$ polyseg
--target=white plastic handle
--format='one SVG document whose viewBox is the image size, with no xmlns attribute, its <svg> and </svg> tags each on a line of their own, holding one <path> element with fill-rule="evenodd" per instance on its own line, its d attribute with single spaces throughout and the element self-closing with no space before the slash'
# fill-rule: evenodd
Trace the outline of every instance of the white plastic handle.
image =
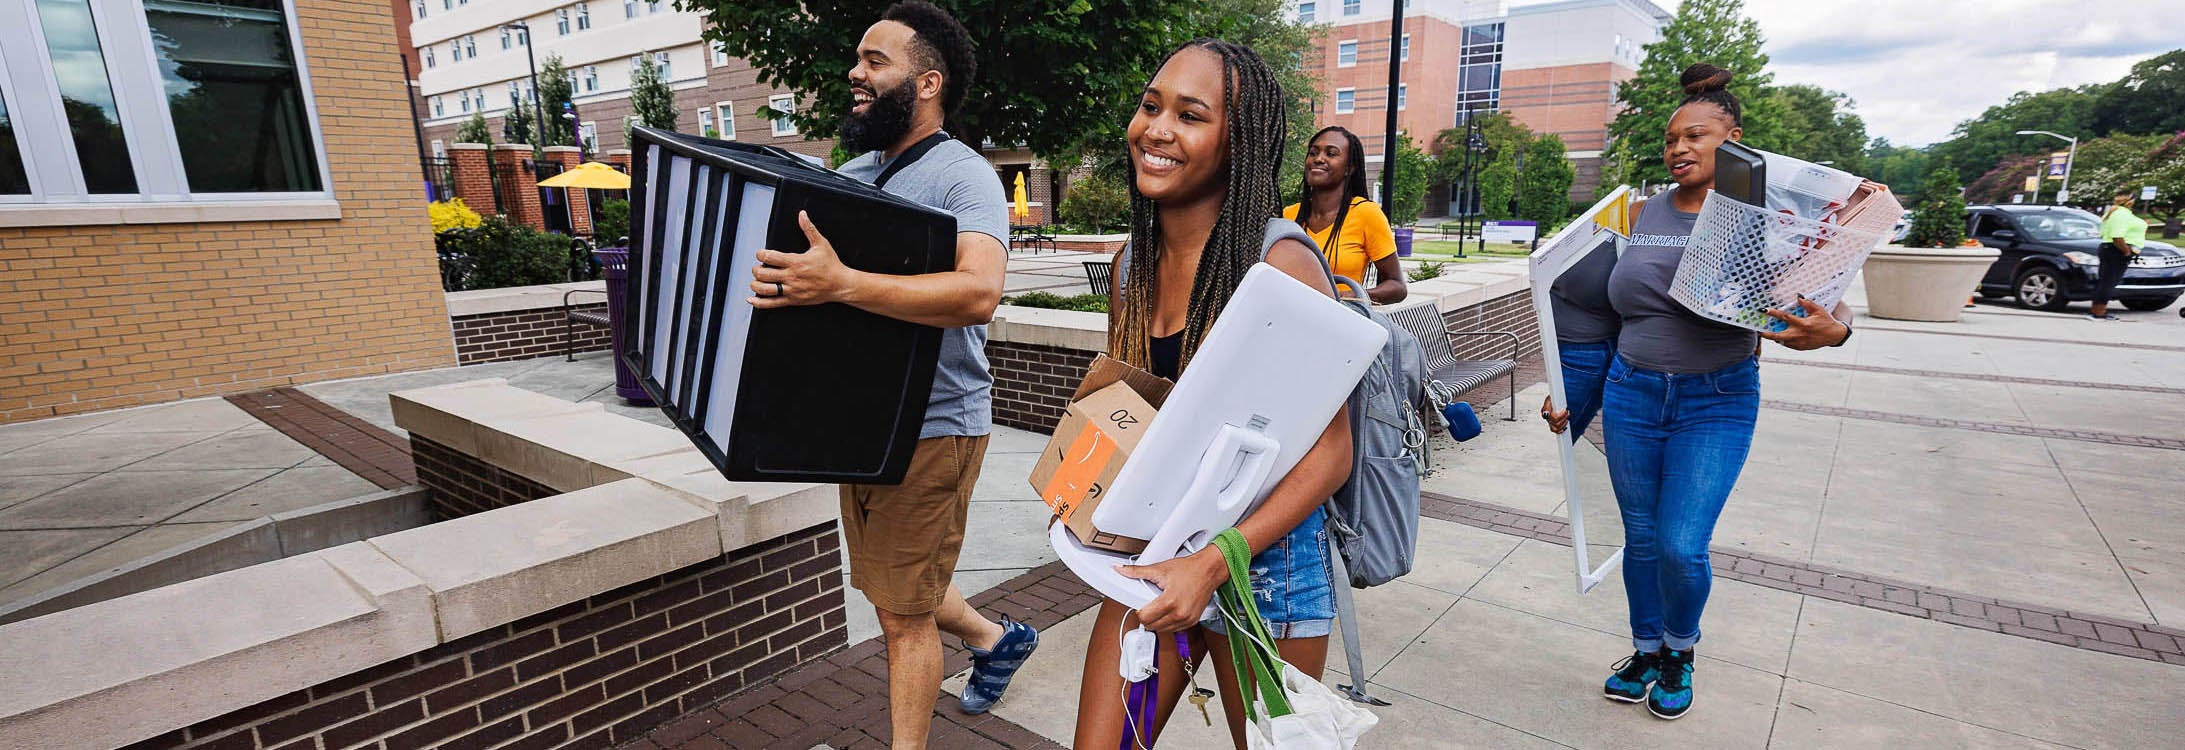
<svg viewBox="0 0 2185 750">
<path fill-rule="evenodd" d="M 1199 471 L 1175 507 L 1175 514 L 1149 542 L 1145 551 L 1138 556 L 1137 565 L 1149 565 L 1191 553 L 1208 543 L 1214 533 L 1234 523 L 1257 498 L 1259 488 L 1265 481 L 1280 447 L 1278 442 L 1259 432 L 1225 423 L 1202 457 Z M 1219 523 L 1215 528 L 1206 528 L 1211 523 Z"/>
</svg>

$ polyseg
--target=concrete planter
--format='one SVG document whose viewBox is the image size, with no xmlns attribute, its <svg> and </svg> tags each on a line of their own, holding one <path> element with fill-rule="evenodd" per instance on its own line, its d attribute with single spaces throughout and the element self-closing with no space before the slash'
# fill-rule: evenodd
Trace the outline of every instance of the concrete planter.
<svg viewBox="0 0 2185 750">
<path fill-rule="evenodd" d="M 1912 248 L 1887 244 L 1873 251 L 1862 270 L 1870 316 L 1890 319 L 1955 323 L 1959 318 L 1966 300 L 1999 254 L 1998 250 L 1985 247 L 1935 248 Z"/>
</svg>

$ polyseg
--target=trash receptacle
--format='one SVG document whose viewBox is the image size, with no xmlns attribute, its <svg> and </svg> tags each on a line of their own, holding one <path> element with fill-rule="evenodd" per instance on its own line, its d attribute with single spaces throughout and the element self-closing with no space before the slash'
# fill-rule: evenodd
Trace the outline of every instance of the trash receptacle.
<svg viewBox="0 0 2185 750">
<path fill-rule="evenodd" d="M 620 319 L 623 315 L 628 253 L 627 248 L 601 248 L 594 251 L 594 255 L 601 263 L 607 296 L 615 372 L 615 393 L 633 406 L 651 406 L 653 402 L 641 386 L 623 358 L 623 325 Z"/>
</svg>

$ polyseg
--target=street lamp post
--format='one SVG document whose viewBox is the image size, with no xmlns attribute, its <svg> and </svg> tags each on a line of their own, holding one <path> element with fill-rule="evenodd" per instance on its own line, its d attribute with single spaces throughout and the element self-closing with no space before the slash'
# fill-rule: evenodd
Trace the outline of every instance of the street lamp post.
<svg viewBox="0 0 2185 750">
<path fill-rule="evenodd" d="M 1389 54 L 1388 87 L 1385 102 L 1386 111 L 1384 141 L 1382 152 L 1384 159 L 1381 194 L 1384 211 L 1393 207 L 1397 167 L 1398 110 L 1397 105 L 1398 95 L 1401 89 L 1401 40 L 1404 21 L 1404 7 L 1407 0 L 1391 0 L 1392 13 Z"/>
<path fill-rule="evenodd" d="M 500 28 L 514 30 L 521 34 L 520 38 L 526 50 L 530 71 L 530 86 L 533 105 L 532 109 L 535 127 L 537 131 L 533 136 L 535 155 L 547 137 L 544 128 L 544 118 L 537 85 L 537 68 L 534 49 L 530 43 L 528 24 L 520 20 L 505 24 Z"/>
<path fill-rule="evenodd" d="M 2062 135 L 2054 132 L 2037 130 L 2019 130 L 2015 135 L 2045 135 L 2066 141 L 2069 145 L 2063 179 L 2058 195 L 2058 202 L 2059 206 L 2068 197 L 2069 183 L 2072 165 L 2075 160 L 2076 138 Z M 2046 161 L 2043 162 L 2045 172 Z"/>
</svg>

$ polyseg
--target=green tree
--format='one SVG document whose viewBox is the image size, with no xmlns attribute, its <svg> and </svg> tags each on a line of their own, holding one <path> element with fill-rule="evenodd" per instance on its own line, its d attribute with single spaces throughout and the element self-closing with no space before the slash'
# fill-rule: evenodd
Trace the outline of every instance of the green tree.
<svg viewBox="0 0 2185 750">
<path fill-rule="evenodd" d="M 1431 161 L 1428 156 L 1407 133 L 1398 133 L 1394 184 L 1386 191 L 1382 202 L 1387 210 L 1391 224 L 1400 227 L 1415 224 L 1423 210 L 1430 181 Z"/>
<path fill-rule="evenodd" d="M 1571 208 L 1568 193 L 1576 175 L 1575 166 L 1566 158 L 1566 146 L 1558 135 L 1546 134 L 1530 142 L 1525 150 L 1518 181 L 1519 218 L 1538 222 L 1542 231 L 1565 219 Z"/>
<path fill-rule="evenodd" d="M 534 123 L 534 113 L 525 103 L 519 101 L 506 112 L 503 117 L 502 136 L 505 143 L 533 145 L 532 131 Z"/>
<path fill-rule="evenodd" d="M 2009 203 L 2013 194 L 2025 193 L 2026 178 L 2045 174 L 2046 155 L 2021 155 L 2006 157 L 1964 187 L 1963 196 L 1967 201 L 1975 204 L 1998 203 Z M 2044 180 L 2040 184 L 2043 194 L 2050 194 L 2060 186 L 2060 181 Z"/>
<path fill-rule="evenodd" d="M 458 129 L 455 136 L 455 141 L 459 143 L 476 143 L 489 144 L 493 143 L 489 127 L 482 112 L 474 112 L 472 118 L 465 121 Z"/>
<path fill-rule="evenodd" d="M 1955 247 L 1964 239 L 1966 202 L 1960 195 L 1956 173 L 1947 167 L 1936 167 L 1924 181 L 1924 190 L 1916 203 L 1913 222 L 1908 231 L 1906 245 L 1912 247 Z"/>
<path fill-rule="evenodd" d="M 1287 203 L 1301 201 L 1304 149 L 1316 129 L 1313 105 L 1319 82 L 1305 61 L 1324 31 L 1321 27 L 1297 23 L 1295 13 L 1287 10 L 1288 0 L 1207 0 L 1181 4 L 1193 10 L 1190 35 L 1224 39 L 1252 48 L 1269 64 L 1285 94 L 1284 104 L 1288 143 L 1278 180 Z M 1118 105 L 1126 113 L 1139 92 L 1132 88 Z M 1112 134 L 1096 130 L 1096 136 L 1112 138 L 1111 143 L 1120 144 L 1120 128 Z"/>
<path fill-rule="evenodd" d="M 1072 181 L 1058 209 L 1058 216 L 1063 222 L 1089 232 L 1106 232 L 1119 230 L 1128 224 L 1130 208 L 1128 192 L 1120 178 L 1107 174 L 1096 172 L 1083 178 Z"/>
<path fill-rule="evenodd" d="M 2150 166 L 2150 158 L 2165 142 L 2166 138 L 2158 135 L 2123 135 L 2119 134 L 2087 141 L 2079 146 L 2071 166 L 2071 204 L 2097 209 L 2108 204 L 2112 196 L 2122 190 L 2137 190 L 2143 185 Z"/>
<path fill-rule="evenodd" d="M 947 127 L 967 143 L 1019 143 L 1047 159 L 1073 164 L 1086 145 L 1117 143 L 1127 121 L 1128 105 L 1160 58 L 1194 31 L 1200 8 L 1189 3 L 1070 0 L 943 0 L 937 3 L 963 22 L 977 46 L 978 80 Z M 854 48 L 870 22 L 877 20 L 893 0 L 845 0 L 818 7 L 803 0 L 690 0 L 682 6 L 708 15 L 706 38 L 755 67 L 761 82 L 797 93 L 804 104 L 790 118 L 809 137 L 834 137 L 851 100 L 844 72 L 854 64 Z"/>
<path fill-rule="evenodd" d="M 1513 218 L 1511 203 L 1518 193 L 1516 159 L 1534 139 L 1532 131 L 1506 112 L 1493 112 L 1476 116 L 1487 151 L 1472 157 L 1473 177 L 1477 182 L 1479 209 L 1489 220 Z M 1435 138 L 1434 149 L 1440 155 L 1434 160 L 1433 183 L 1460 188 L 1466 161 L 1464 142 L 1466 128 L 1443 129 Z"/>
<path fill-rule="evenodd" d="M 1958 123 L 1951 138 L 1934 146 L 1930 152 L 1956 171 L 1961 182 L 1973 180 L 1995 167 L 2004 157 L 2050 153 L 2064 144 L 2046 136 L 2016 136 L 2019 130 L 2043 130 L 2082 137 L 2091 130 L 2093 105 L 2108 85 L 2099 84 L 2071 89 L 2056 89 L 2037 93 L 2019 92 L 2002 104 L 1990 107 L 1979 116 Z"/>
<path fill-rule="evenodd" d="M 2185 49 L 2177 49 L 2135 64 L 2128 75 L 2098 96 L 2093 109 L 2093 129 L 2100 133 L 2151 134 L 2185 131 Z"/>
<path fill-rule="evenodd" d="M 542 146 L 565 145 L 585 146 L 577 142 L 574 123 L 562 116 L 575 93 L 571 75 L 559 54 L 551 54 L 544 61 L 537 78 L 537 95 L 539 103 L 545 114 L 538 144 Z"/>
<path fill-rule="evenodd" d="M 1773 89 L 1770 94 L 1782 118 L 1776 145 L 1783 154 L 1813 162 L 1832 162 L 1833 168 L 1857 174 L 1864 174 L 1867 137 L 1863 119 L 1852 112 L 1853 102 L 1847 95 L 1806 84 L 1792 84 Z"/>
<path fill-rule="evenodd" d="M 650 52 L 639 54 L 639 62 L 631 74 L 631 90 L 630 99 L 635 119 L 633 124 L 664 130 L 674 131 L 678 117 L 673 91 L 660 75 L 660 69 Z"/>
<path fill-rule="evenodd" d="M 1760 150 L 1781 151 L 1782 105 L 1768 94 L 1772 75 L 1765 70 L 1769 57 L 1761 50 L 1764 40 L 1757 23 L 1744 15 L 1742 0 L 1685 0 L 1662 32 L 1662 39 L 1645 47 L 1645 58 L 1635 76 L 1617 85 L 1617 98 L 1622 107 L 1610 127 L 1611 136 L 1622 148 L 1621 180 L 1667 181 L 1666 166 L 1662 163 L 1660 144 L 1670 116 L 1684 99 L 1679 77 L 1687 66 L 1705 61 L 1734 72 L 1730 89 L 1744 104 L 1744 142 Z"/>
<path fill-rule="evenodd" d="M 1864 160 L 1865 170 L 1855 172 L 1888 186 L 1900 196 L 1915 196 L 1919 194 L 1924 176 L 1930 168 L 1930 158 L 1924 149 L 1894 146 L 1884 138 L 1875 138 L 1868 147 Z"/>
</svg>

